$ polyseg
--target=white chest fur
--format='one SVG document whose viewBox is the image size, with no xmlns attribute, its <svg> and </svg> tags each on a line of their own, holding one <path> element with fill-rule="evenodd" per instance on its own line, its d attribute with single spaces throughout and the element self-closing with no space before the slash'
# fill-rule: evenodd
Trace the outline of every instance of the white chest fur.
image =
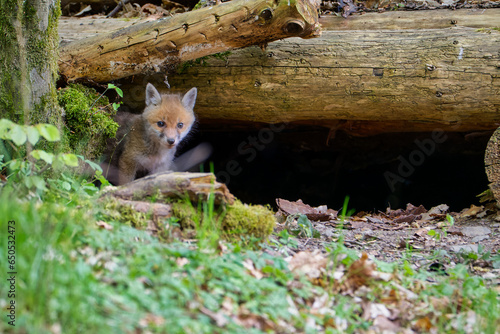
<svg viewBox="0 0 500 334">
<path fill-rule="evenodd" d="M 157 154 L 153 155 L 148 155 L 150 156 L 143 155 L 138 162 L 142 169 L 146 170 L 151 173 L 155 173 L 163 171 L 170 170 L 172 166 L 172 162 L 176 151 L 176 148 L 169 149 L 165 148 L 161 148 Z"/>
</svg>

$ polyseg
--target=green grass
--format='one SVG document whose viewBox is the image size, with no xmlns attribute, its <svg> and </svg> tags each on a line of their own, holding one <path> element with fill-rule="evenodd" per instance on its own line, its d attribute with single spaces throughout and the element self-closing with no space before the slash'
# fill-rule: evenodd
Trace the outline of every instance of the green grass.
<svg viewBox="0 0 500 334">
<path fill-rule="evenodd" d="M 369 330 L 375 320 L 364 316 L 363 305 L 376 304 L 400 311 L 399 318 L 402 326 L 418 331 L 417 320 L 427 318 L 438 333 L 494 333 L 500 325 L 500 304 L 498 292 L 485 284 L 484 280 L 469 273 L 467 266 L 459 264 L 447 272 L 448 276 L 409 268 L 408 263 L 398 264 L 377 263 L 377 270 L 394 273 L 394 277 L 387 281 L 371 281 L 352 294 L 346 292 L 346 273 L 340 281 L 334 279 L 334 272 L 347 272 L 353 263 L 359 262 L 359 254 L 343 245 L 341 241 L 329 245 L 325 272 L 318 279 L 308 280 L 306 276 L 292 273 L 283 257 L 269 255 L 264 249 L 279 249 L 278 245 L 268 245 L 262 249 L 246 247 L 247 243 L 215 243 L 217 231 L 204 231 L 199 237 L 209 236 L 210 242 L 184 243 L 178 241 L 167 243 L 145 232 L 118 222 L 107 221 L 113 228 L 109 230 L 99 227 L 96 222 L 109 216 L 102 214 L 99 204 L 94 198 L 82 193 L 68 202 L 67 198 L 48 194 L 42 199 L 21 200 L 5 186 L 0 193 L 0 255 L 1 280 L 7 279 L 7 225 L 9 220 L 16 221 L 16 327 L 10 326 L 5 319 L 5 308 L 12 298 L 8 298 L 8 285 L 0 284 L 0 304 L 3 310 L 0 333 L 240 333 L 288 332 L 307 333 L 358 333 Z M 282 232 L 278 238 L 282 244 L 293 244 L 291 236 Z M 416 294 L 413 298 L 406 296 L 400 286 Z M 471 313 L 475 319 L 471 325 Z"/>
<path fill-rule="evenodd" d="M 279 320 L 288 321 L 293 317 L 288 311 L 286 281 L 293 278 L 282 259 L 256 253 L 252 251 L 240 252 L 239 248 L 220 255 L 213 249 L 201 249 L 182 243 L 165 244 L 144 232 L 122 224 L 114 223 L 111 231 L 98 228 L 95 213 L 86 214 L 91 201 L 70 207 L 55 203 L 34 201 L 19 203 L 4 191 L 0 199 L 1 230 L 7 231 L 7 219 L 16 221 L 16 325 L 14 329 L 4 321 L 0 322 L 0 332 L 47 333 L 52 328 L 60 327 L 63 333 L 130 333 L 147 329 L 155 333 L 163 333 L 167 327 L 169 333 L 215 333 L 218 326 L 202 311 L 218 313 L 224 303 L 236 309 L 245 309 L 253 315 L 275 321 Z M 243 266 L 244 259 L 252 259 L 259 268 L 272 267 L 266 278 L 258 279 L 249 274 Z M 228 317 L 224 332 L 242 333 L 242 327 Z M 0 291 L 0 304 L 8 303 L 6 286 L 2 284 Z M 0 249 L 7 250 L 7 240 L 4 236 L 0 241 Z M 6 256 L 0 258 L 0 268 L 7 269 Z"/>
</svg>

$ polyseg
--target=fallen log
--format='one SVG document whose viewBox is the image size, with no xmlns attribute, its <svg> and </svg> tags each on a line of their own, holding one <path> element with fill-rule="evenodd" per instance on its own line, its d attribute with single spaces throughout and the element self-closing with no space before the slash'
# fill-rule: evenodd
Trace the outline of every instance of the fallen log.
<svg viewBox="0 0 500 334">
<path fill-rule="evenodd" d="M 62 45 L 60 49 L 59 69 L 62 76 L 69 81 L 84 79 L 100 82 L 105 82 L 139 74 L 165 72 L 182 62 L 220 52 L 253 45 L 263 46 L 272 41 L 295 36 L 304 38 L 315 37 L 320 33 L 315 2 L 311 0 L 282 0 L 278 1 L 254 0 L 237 0 L 152 21 L 140 22 L 117 31 L 113 31 Z"/>
<path fill-rule="evenodd" d="M 225 185 L 216 181 L 213 173 L 183 173 L 165 172 L 147 176 L 136 180 L 123 186 L 106 188 L 101 194 L 100 201 L 104 202 L 107 214 L 119 221 L 130 223 L 139 228 L 145 228 L 152 233 L 161 236 L 171 236 L 173 225 L 165 221 L 169 218 L 175 218 L 182 230 L 191 230 L 204 226 L 205 229 L 212 228 L 219 229 L 216 233 L 227 239 L 235 239 L 240 240 L 242 236 L 252 235 L 259 238 L 266 238 L 272 231 L 276 221 L 273 212 L 267 208 L 260 205 L 250 205 L 244 204 L 234 198 Z"/>
<path fill-rule="evenodd" d="M 448 131 L 472 131 L 497 129 L 500 119 L 500 64 L 498 56 L 500 41 L 500 31 L 491 28 L 498 24 L 499 8 L 478 11 L 464 10 L 451 11 L 443 10 L 432 11 L 376 13 L 350 17 L 346 20 L 341 18 L 323 18 L 319 21 L 326 29 L 320 38 L 308 40 L 293 38 L 269 44 L 265 51 L 255 47 L 234 51 L 225 59 L 208 59 L 201 64 L 186 65 L 183 73 L 169 76 L 170 85 L 182 91 L 196 85 L 200 92 L 196 108 L 196 112 L 204 126 L 232 123 L 254 124 L 287 122 L 325 126 L 334 130 L 343 130 L 355 135 L 370 135 L 387 132 L 431 131 L 437 128 Z M 126 103 L 140 105 L 143 97 L 130 94 L 135 100 Z M 124 85 L 125 89 L 144 90 Z M 149 76 L 143 84 L 154 79 Z"/>
<path fill-rule="evenodd" d="M 234 196 L 230 193 L 225 184 L 216 182 L 214 174 L 208 173 L 189 173 L 165 172 L 147 176 L 108 191 L 103 194 L 104 197 L 113 197 L 128 201 L 133 200 L 137 200 L 148 201 L 148 198 L 159 196 L 172 199 L 188 199 L 194 203 L 201 201 L 207 201 L 211 196 L 214 197 L 215 204 L 234 204 Z"/>
</svg>

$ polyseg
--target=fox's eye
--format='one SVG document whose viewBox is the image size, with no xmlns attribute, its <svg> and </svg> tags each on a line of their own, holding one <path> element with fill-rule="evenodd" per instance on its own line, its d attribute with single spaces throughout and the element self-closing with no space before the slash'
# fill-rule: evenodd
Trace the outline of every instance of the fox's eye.
<svg viewBox="0 0 500 334">
<path fill-rule="evenodd" d="M 164 127 L 165 126 L 165 122 L 163 121 L 158 121 L 157 124 L 159 127 Z"/>
<path fill-rule="evenodd" d="M 183 123 L 178 123 L 177 126 L 177 128 L 182 129 L 184 125 Z"/>
</svg>

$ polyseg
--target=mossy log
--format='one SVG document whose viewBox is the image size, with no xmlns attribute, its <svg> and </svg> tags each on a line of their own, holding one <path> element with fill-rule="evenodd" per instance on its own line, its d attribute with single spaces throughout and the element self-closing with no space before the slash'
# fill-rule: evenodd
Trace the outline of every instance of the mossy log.
<svg viewBox="0 0 500 334">
<path fill-rule="evenodd" d="M 188 199 L 194 203 L 201 201 L 207 201 L 209 197 L 214 196 L 216 205 L 225 203 L 230 204 L 234 204 L 234 196 L 230 193 L 225 184 L 217 182 L 213 173 L 192 173 L 170 172 L 164 172 L 150 175 L 105 192 L 102 196 L 107 197 L 112 196 L 124 200 L 135 200 L 139 199 L 143 201 L 159 196 L 166 198 L 184 199 Z"/>
<path fill-rule="evenodd" d="M 203 223 L 221 229 L 220 234 L 226 238 L 236 237 L 238 239 L 243 235 L 251 235 L 261 238 L 267 237 L 272 231 L 275 224 L 275 219 L 272 211 L 265 207 L 258 205 L 249 205 L 243 204 L 230 193 L 225 185 L 216 181 L 213 173 L 186 173 L 166 172 L 147 176 L 122 186 L 105 190 L 100 199 L 106 203 L 107 212 L 116 219 L 126 221 L 133 224 L 137 227 L 143 227 L 155 234 L 164 234 L 166 226 L 163 222 L 167 218 L 173 217 L 177 219 L 181 228 L 189 230 L 197 228 Z M 201 202 L 210 203 L 209 198 L 214 198 L 213 208 L 209 208 L 205 205 L 197 205 Z"/>
<path fill-rule="evenodd" d="M 182 62 L 221 52 L 253 45 L 265 45 L 269 42 L 284 38 L 297 36 L 304 38 L 313 37 L 319 35 L 319 27 L 316 3 L 311 0 L 281 0 L 277 1 L 261 0 L 238 0 L 204 8 L 156 20 L 143 22 L 118 30 L 66 44 L 60 48 L 60 56 L 59 67 L 61 75 L 68 80 L 86 79 L 98 82 L 105 82 L 139 74 L 165 72 Z"/>
</svg>

